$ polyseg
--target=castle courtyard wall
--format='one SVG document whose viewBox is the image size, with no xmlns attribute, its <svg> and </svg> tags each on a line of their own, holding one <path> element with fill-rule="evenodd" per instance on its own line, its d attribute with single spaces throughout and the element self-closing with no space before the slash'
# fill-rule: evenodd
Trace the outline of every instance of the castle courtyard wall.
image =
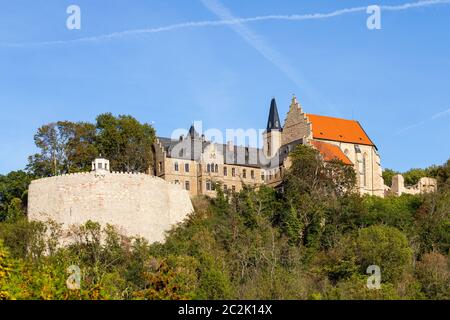
<svg viewBox="0 0 450 320">
<path fill-rule="evenodd" d="M 114 225 L 124 234 L 128 236 L 141 236 L 151 242 L 164 241 L 165 232 L 171 229 L 173 225 L 183 221 L 193 210 L 192 204 L 188 193 L 179 186 L 167 182 L 160 178 L 144 174 L 114 173 L 99 174 L 94 172 L 86 173 L 71 174 L 36 180 L 32 182 L 29 189 L 28 216 L 30 220 L 41 221 L 46 221 L 50 219 L 62 224 L 66 230 L 72 225 L 78 225 L 83 224 L 89 220 L 99 223 L 104 226 L 108 224 Z"/>
</svg>

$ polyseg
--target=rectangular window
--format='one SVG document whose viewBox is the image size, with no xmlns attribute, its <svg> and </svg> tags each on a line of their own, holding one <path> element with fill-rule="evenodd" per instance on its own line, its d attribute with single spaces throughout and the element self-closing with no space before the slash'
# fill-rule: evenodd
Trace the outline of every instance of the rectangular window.
<svg viewBox="0 0 450 320">
<path fill-rule="evenodd" d="M 264 181 L 265 177 L 264 172 L 262 172 L 261 175 L 261 180 Z"/>
<path fill-rule="evenodd" d="M 235 192 L 236 190 L 236 188 L 233 184 L 232 189 L 232 191 Z"/>
<path fill-rule="evenodd" d="M 232 177 L 235 177 L 236 176 L 236 172 L 235 168 L 232 168 Z"/>
<path fill-rule="evenodd" d="M 98 163 L 98 169 L 102 169 L 102 163 Z"/>
<path fill-rule="evenodd" d="M 189 172 L 190 168 L 188 163 L 186 163 L 185 166 L 185 172 Z"/>
<path fill-rule="evenodd" d="M 243 169 L 243 178 L 247 178 L 247 173 L 246 169 Z"/>
<path fill-rule="evenodd" d="M 224 192 L 227 192 L 228 190 L 228 188 L 226 184 L 224 184 L 223 188 Z"/>
<path fill-rule="evenodd" d="M 175 162 L 174 166 L 174 170 L 177 171 L 179 171 L 179 166 L 178 162 Z"/>
<path fill-rule="evenodd" d="M 190 189 L 190 182 L 189 181 L 185 181 L 185 189 L 189 191 Z"/>
<path fill-rule="evenodd" d="M 224 166 L 223 171 L 224 176 L 227 176 L 227 168 L 228 167 Z"/>
<path fill-rule="evenodd" d="M 212 182 L 208 181 L 206 183 L 206 190 L 209 191 L 211 190 L 211 183 Z"/>
<path fill-rule="evenodd" d="M 255 177 L 255 175 L 254 170 L 251 170 L 251 179 L 254 179 Z"/>
</svg>

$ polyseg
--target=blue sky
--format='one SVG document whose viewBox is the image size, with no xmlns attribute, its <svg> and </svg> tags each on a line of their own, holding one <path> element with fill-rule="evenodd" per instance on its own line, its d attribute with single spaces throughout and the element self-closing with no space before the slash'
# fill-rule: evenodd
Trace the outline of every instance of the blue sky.
<svg viewBox="0 0 450 320">
<path fill-rule="evenodd" d="M 358 119 L 381 152 L 382 166 L 402 170 L 442 163 L 450 157 L 450 2 L 396 10 L 382 10 L 382 30 L 369 30 L 366 26 L 367 13 L 359 11 L 322 19 L 300 20 L 262 20 L 230 25 L 198 25 L 157 32 L 135 33 L 105 39 L 100 36 L 129 30 L 158 28 L 183 23 L 222 20 L 224 12 L 236 17 L 325 13 L 373 4 L 397 6 L 418 1 L 323 1 L 319 0 L 277 1 L 262 0 L 252 1 L 221 0 L 222 8 L 211 0 L 182 0 L 178 1 L 148 0 L 70 0 L 18 0 L 10 1 L 0 0 L 0 174 L 23 168 L 29 155 L 36 152 L 32 137 L 40 125 L 58 120 L 91 121 L 100 113 L 131 114 L 143 122 L 153 123 L 159 135 L 169 136 L 174 129 L 188 127 L 194 120 L 203 120 L 203 128 L 263 128 L 266 124 L 270 98 L 276 97 L 281 118 L 285 117 L 293 92 L 308 113 Z M 66 25 L 66 8 L 73 3 L 81 7 L 82 30 L 67 30 Z M 87 37 L 99 37 L 88 41 L 71 41 Z"/>
</svg>

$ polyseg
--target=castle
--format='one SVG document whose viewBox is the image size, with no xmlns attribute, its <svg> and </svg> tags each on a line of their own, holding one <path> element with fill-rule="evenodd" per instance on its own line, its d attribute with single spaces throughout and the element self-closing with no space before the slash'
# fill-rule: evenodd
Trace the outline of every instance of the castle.
<svg viewBox="0 0 450 320">
<path fill-rule="evenodd" d="M 353 166 L 356 173 L 357 183 L 356 187 L 360 193 L 384 197 L 385 192 L 379 151 L 359 122 L 355 121 L 305 113 L 294 95 L 283 126 L 280 120 L 276 100 L 271 101 L 266 129 L 263 134 L 263 149 L 246 146 L 237 146 L 232 142 L 221 144 L 208 141 L 192 125 L 187 134 L 176 139 L 158 137 L 154 145 L 155 161 L 153 168 L 153 174 L 166 180 L 180 185 L 192 195 L 215 195 L 214 184 L 219 182 L 225 191 L 241 191 L 243 184 L 256 186 L 263 184 L 275 187 L 281 183 L 284 172 L 289 168 L 289 152 L 298 144 L 308 145 L 318 150 L 324 161 L 339 159 L 345 164 Z"/>
<path fill-rule="evenodd" d="M 294 95 L 283 126 L 280 120 L 275 99 L 271 101 L 266 129 L 263 134 L 263 147 L 236 146 L 233 142 L 222 144 L 209 141 L 192 126 L 186 135 L 182 135 L 177 139 L 158 137 L 153 145 L 154 161 L 149 174 L 111 172 L 108 159 L 99 158 L 92 161 L 92 172 L 69 174 L 35 180 L 30 184 L 28 195 L 28 216 L 30 220 L 45 221 L 52 220 L 63 225 L 64 231 L 70 231 L 70 226 L 83 224 L 89 220 L 120 227 L 123 234 L 130 236 L 141 236 L 152 242 L 164 240 L 165 232 L 182 221 L 194 210 L 189 196 L 204 195 L 214 197 L 216 183 L 220 183 L 225 192 L 238 192 L 246 185 L 256 186 L 265 185 L 276 187 L 281 183 L 284 174 L 290 165 L 289 154 L 299 144 L 307 145 L 317 150 L 325 162 L 337 159 L 346 165 L 353 167 L 356 173 L 356 189 L 362 194 L 374 195 L 382 197 L 386 194 L 400 195 L 404 193 L 415 194 L 437 190 L 436 179 L 422 178 L 416 186 L 405 188 L 402 175 L 394 176 L 391 189 L 384 185 L 379 153 L 376 146 L 368 136 L 359 122 L 355 121 L 305 113 Z"/>
</svg>

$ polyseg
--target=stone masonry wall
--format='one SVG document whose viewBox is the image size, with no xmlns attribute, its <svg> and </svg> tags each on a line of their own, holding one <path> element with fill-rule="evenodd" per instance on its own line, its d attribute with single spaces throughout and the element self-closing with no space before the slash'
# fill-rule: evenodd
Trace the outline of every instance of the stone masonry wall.
<svg viewBox="0 0 450 320">
<path fill-rule="evenodd" d="M 71 174 L 36 180 L 32 182 L 29 188 L 28 216 L 30 220 L 45 221 L 50 219 L 63 224 L 64 230 L 71 225 L 82 224 L 89 220 L 97 222 L 103 225 L 110 224 L 116 226 L 124 234 L 130 236 L 142 236 L 151 242 L 158 241 L 164 241 L 165 232 L 170 230 L 172 226 L 184 220 L 186 216 L 192 212 L 193 208 L 188 193 L 179 186 L 167 182 L 160 178 L 144 174 L 114 173 L 99 174 L 95 172 Z"/>
</svg>

